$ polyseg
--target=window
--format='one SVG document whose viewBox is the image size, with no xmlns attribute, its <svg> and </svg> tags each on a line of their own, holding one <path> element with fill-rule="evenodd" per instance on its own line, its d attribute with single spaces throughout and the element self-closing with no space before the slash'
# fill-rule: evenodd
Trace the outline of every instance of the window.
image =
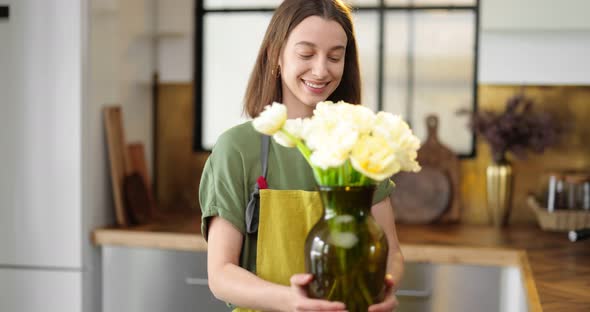
<svg viewBox="0 0 590 312">
<path fill-rule="evenodd" d="M 424 140 L 427 135 L 425 119 L 428 114 L 436 114 L 439 118 L 439 139 L 462 157 L 475 155 L 474 135 L 467 127 L 467 117 L 455 114 L 460 109 L 475 110 L 477 100 L 478 0 L 357 0 L 348 2 L 353 6 L 363 83 L 363 103 L 375 110 L 383 110 L 402 115 L 412 126 L 417 135 Z M 196 5 L 195 90 L 195 139 L 194 146 L 196 150 L 210 149 L 222 131 L 247 119 L 242 113 L 242 106 L 246 85 L 265 31 L 275 8 L 280 4 L 281 0 L 260 0 L 247 2 L 243 0 L 203 0 Z"/>
</svg>

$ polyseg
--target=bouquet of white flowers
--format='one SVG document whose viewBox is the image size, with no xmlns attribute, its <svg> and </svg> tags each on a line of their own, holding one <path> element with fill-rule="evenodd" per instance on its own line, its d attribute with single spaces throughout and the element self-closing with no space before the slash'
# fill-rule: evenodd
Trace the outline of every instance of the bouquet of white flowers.
<svg viewBox="0 0 590 312">
<path fill-rule="evenodd" d="M 276 102 L 265 107 L 264 111 L 254 119 L 252 124 L 257 131 L 273 137 L 276 142 L 287 147 L 297 147 L 311 166 L 318 184 L 324 186 L 359 186 L 373 184 L 386 179 L 400 171 L 419 171 L 420 167 L 416 160 L 420 142 L 408 125 L 400 116 L 385 112 L 375 113 L 366 107 L 347 103 L 342 101 L 336 103 L 326 101 L 318 103 L 311 118 L 287 119 L 287 109 L 285 105 Z"/>
</svg>

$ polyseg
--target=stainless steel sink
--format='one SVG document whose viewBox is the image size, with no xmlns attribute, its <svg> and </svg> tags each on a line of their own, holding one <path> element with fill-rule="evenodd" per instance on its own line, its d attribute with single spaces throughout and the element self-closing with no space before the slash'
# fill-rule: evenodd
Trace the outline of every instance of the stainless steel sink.
<svg viewBox="0 0 590 312">
<path fill-rule="evenodd" d="M 406 263 L 404 277 L 397 294 L 400 305 L 397 311 L 402 312 L 422 311 L 445 312 L 522 312 L 527 311 L 527 300 L 521 277 L 521 273 L 517 266 L 488 266 L 447 264 L 413 263 Z"/>
</svg>

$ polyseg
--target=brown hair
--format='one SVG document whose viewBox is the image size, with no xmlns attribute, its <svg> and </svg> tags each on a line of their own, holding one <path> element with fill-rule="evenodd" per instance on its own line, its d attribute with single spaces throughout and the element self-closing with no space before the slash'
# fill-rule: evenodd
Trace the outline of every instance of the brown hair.
<svg viewBox="0 0 590 312">
<path fill-rule="evenodd" d="M 250 76 L 245 96 L 244 110 L 249 117 L 257 117 L 262 111 L 264 107 L 274 101 L 282 102 L 281 81 L 277 74 L 278 62 L 281 50 L 292 30 L 308 16 L 319 16 L 325 19 L 338 22 L 344 30 L 347 37 L 344 70 L 341 82 L 335 91 L 326 100 L 336 101 L 343 100 L 350 103 L 360 103 L 361 94 L 360 73 L 357 47 L 352 20 L 351 9 L 340 0 L 285 0 L 276 10 L 271 20 L 260 48 L 254 68 Z"/>
</svg>

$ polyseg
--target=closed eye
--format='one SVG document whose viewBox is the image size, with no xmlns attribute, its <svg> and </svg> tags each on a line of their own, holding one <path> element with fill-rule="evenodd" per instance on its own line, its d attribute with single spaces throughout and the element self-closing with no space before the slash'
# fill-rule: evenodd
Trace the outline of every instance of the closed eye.
<svg viewBox="0 0 590 312">
<path fill-rule="evenodd" d="M 299 54 L 298 56 L 302 59 L 306 60 L 309 59 L 310 59 L 314 56 L 311 54 Z"/>
</svg>

